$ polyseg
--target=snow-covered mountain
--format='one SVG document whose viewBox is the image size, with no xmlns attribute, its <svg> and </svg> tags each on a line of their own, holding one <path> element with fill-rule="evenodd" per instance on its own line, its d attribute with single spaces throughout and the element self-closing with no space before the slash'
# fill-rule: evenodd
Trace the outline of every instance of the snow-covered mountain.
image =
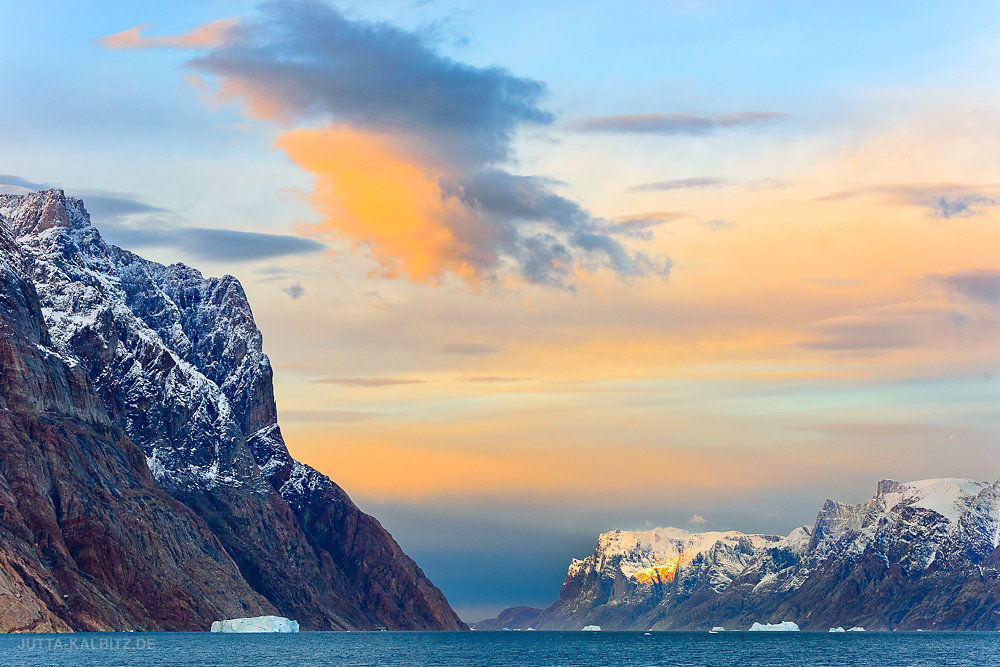
<svg viewBox="0 0 1000 667">
<path fill-rule="evenodd" d="M 785 537 L 723 533 L 692 533 L 672 527 L 638 532 L 614 531 L 600 535 L 594 554 L 570 564 L 559 600 L 546 610 L 518 618 L 521 626 L 542 629 L 576 629 L 592 623 L 610 629 L 705 629 L 718 625 L 744 629 L 754 622 L 796 621 L 803 629 L 858 626 L 874 629 L 1000 629 L 1000 481 L 990 484 L 969 479 L 932 479 L 904 483 L 881 480 L 873 497 L 854 506 L 827 499 L 813 526 L 801 526 Z M 476 624 L 477 629 L 495 629 L 493 621 Z"/>
<path fill-rule="evenodd" d="M 52 354 L 79 368 L 98 397 L 106 420 L 118 427 L 140 448 L 158 486 L 193 510 L 226 549 L 246 583 L 284 615 L 298 619 L 306 629 L 370 628 L 378 626 L 400 629 L 455 629 L 463 626 L 440 593 L 373 518 L 361 512 L 337 485 L 320 473 L 292 459 L 282 440 L 272 388 L 272 370 L 244 291 L 235 277 L 209 278 L 182 264 L 164 266 L 104 242 L 81 201 L 52 190 L 24 195 L 0 195 L 0 224 L 11 237 L 13 253 L 36 294 Z"/>
</svg>

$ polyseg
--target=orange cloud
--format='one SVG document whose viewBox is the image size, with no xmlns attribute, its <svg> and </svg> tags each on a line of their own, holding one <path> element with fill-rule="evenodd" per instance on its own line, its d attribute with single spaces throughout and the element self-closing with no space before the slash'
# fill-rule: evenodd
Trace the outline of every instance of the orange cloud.
<svg viewBox="0 0 1000 667">
<path fill-rule="evenodd" d="M 483 265 L 482 257 L 472 262 L 473 247 L 467 240 L 459 238 L 458 229 L 468 230 L 469 234 L 482 234 L 484 225 L 477 215 L 456 197 L 444 192 L 439 184 L 443 174 L 440 168 L 412 154 L 392 139 L 341 126 L 332 126 L 322 129 L 298 129 L 283 133 L 277 143 L 294 162 L 315 176 L 314 206 L 324 217 L 323 221 L 311 227 L 312 232 L 335 234 L 368 246 L 389 277 L 403 273 L 416 282 L 436 282 L 445 272 L 452 272 L 474 285 L 480 279 L 476 268 Z"/>
<path fill-rule="evenodd" d="M 182 34 L 147 37 L 142 34 L 154 24 L 142 24 L 120 32 L 100 38 L 97 43 L 108 49 L 132 49 L 165 48 L 193 49 L 219 47 L 230 42 L 240 21 L 239 17 L 232 17 L 212 21 Z"/>
</svg>

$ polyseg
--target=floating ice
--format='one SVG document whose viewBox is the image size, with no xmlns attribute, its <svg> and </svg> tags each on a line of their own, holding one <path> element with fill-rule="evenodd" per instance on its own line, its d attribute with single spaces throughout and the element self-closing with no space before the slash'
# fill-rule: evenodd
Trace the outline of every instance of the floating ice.
<svg viewBox="0 0 1000 667">
<path fill-rule="evenodd" d="M 835 628 L 830 628 L 829 631 L 831 633 L 841 633 L 846 632 L 844 628 L 839 626 Z"/>
<path fill-rule="evenodd" d="M 265 633 L 269 632 L 280 633 L 290 633 L 299 631 L 299 625 L 297 621 L 277 616 L 259 616 L 261 617 L 241 618 L 212 622 L 211 632 L 230 633 Z"/>
<path fill-rule="evenodd" d="M 854 626 L 847 630 L 849 632 L 865 632 L 865 628 L 861 626 Z"/>
<path fill-rule="evenodd" d="M 762 624 L 756 621 L 749 629 L 749 631 L 799 631 L 799 627 L 796 623 L 789 621 L 785 621 L 777 624 Z"/>
<path fill-rule="evenodd" d="M 582 628 L 582 631 L 601 631 L 601 626 L 599 625 L 587 625 Z"/>
</svg>

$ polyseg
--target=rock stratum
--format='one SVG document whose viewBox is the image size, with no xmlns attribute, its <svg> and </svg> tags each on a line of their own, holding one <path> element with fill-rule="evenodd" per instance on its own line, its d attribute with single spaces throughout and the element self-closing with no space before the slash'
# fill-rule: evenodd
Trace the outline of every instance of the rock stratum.
<svg viewBox="0 0 1000 667">
<path fill-rule="evenodd" d="M 789 620 L 808 632 L 855 626 L 873 630 L 999 630 L 1000 618 L 1000 480 L 991 484 L 968 479 L 934 479 L 903 483 L 891 480 L 879 481 L 874 497 L 855 505 L 826 500 L 813 525 L 800 527 L 787 536 L 757 535 L 734 532 L 691 533 L 679 528 L 661 528 L 645 531 L 614 531 L 600 535 L 594 554 L 570 563 L 558 601 L 546 609 L 515 608 L 473 626 L 476 630 L 525 629 L 578 630 L 590 624 L 608 630 L 707 630 L 715 626 L 746 631 L 753 623 L 779 624 Z"/>
<path fill-rule="evenodd" d="M 363 514 L 333 480 L 290 457 L 281 435 L 272 388 L 272 370 L 243 288 L 234 277 L 206 278 L 185 264 L 161 265 L 104 242 L 81 201 L 51 190 L 23 195 L 0 195 L 0 631 L 139 630 L 207 630 L 215 619 L 278 615 L 297 619 L 305 630 L 371 629 L 444 630 L 465 628 L 440 592 L 373 517 Z"/>
</svg>

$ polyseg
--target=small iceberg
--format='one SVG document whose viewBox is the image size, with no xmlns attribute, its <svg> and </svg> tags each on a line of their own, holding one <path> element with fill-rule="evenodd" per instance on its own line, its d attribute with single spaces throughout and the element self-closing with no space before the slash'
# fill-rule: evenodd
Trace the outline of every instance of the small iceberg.
<svg viewBox="0 0 1000 667">
<path fill-rule="evenodd" d="M 213 621 L 210 632 L 217 633 L 291 633 L 299 631 L 299 625 L 297 621 L 277 616 L 259 616 L 261 617 L 242 618 L 219 621 Z"/>
<path fill-rule="evenodd" d="M 712 633 L 724 632 L 725 628 L 722 626 L 713 626 L 709 632 Z"/>
<path fill-rule="evenodd" d="M 582 631 L 601 631 L 601 626 L 599 625 L 587 625 L 582 628 Z"/>
<path fill-rule="evenodd" d="M 835 628 L 830 628 L 829 631 L 831 633 L 842 633 L 847 631 L 842 627 L 839 626 Z"/>
<path fill-rule="evenodd" d="M 756 621 L 748 630 L 752 632 L 759 631 L 799 631 L 799 627 L 796 623 L 789 621 L 785 621 L 777 624 L 762 624 Z"/>
<path fill-rule="evenodd" d="M 849 632 L 865 632 L 865 628 L 861 626 L 854 626 L 847 630 Z"/>
</svg>

